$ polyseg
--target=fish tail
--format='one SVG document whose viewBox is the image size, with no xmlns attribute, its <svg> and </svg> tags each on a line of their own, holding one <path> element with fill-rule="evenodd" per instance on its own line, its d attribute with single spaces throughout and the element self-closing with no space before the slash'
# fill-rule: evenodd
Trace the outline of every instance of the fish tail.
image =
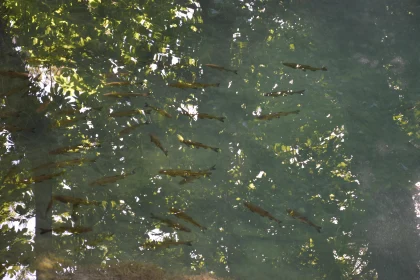
<svg viewBox="0 0 420 280">
<path fill-rule="evenodd" d="M 145 106 L 146 107 L 150 107 L 150 106 L 146 101 Z"/>
<path fill-rule="evenodd" d="M 152 213 L 150 213 L 151 218 L 153 219 L 157 219 L 157 217 Z"/>
<path fill-rule="evenodd" d="M 217 165 L 213 165 L 209 170 L 216 170 L 215 166 Z"/>
<path fill-rule="evenodd" d="M 165 150 L 164 152 L 165 156 L 168 156 L 168 151 Z"/>
<path fill-rule="evenodd" d="M 212 148 L 212 150 L 216 152 L 220 152 L 220 148 Z"/>
<path fill-rule="evenodd" d="M 322 67 L 321 70 L 323 71 L 327 71 L 327 68 L 326 67 Z"/>
<path fill-rule="evenodd" d="M 52 232 L 52 229 L 48 229 L 40 228 L 41 231 L 40 234 L 44 234 L 50 232 Z"/>
<path fill-rule="evenodd" d="M 187 241 L 186 243 L 185 241 L 185 245 L 192 246 L 192 242 L 191 241 Z"/>
<path fill-rule="evenodd" d="M 238 74 L 237 70 L 233 70 L 233 73 Z"/>
<path fill-rule="evenodd" d="M 218 121 L 224 122 L 225 117 L 220 117 L 216 119 L 220 120 Z"/>
<path fill-rule="evenodd" d="M 216 83 L 216 86 L 219 87 L 220 85 L 220 83 Z"/>
<path fill-rule="evenodd" d="M 297 114 L 301 111 L 300 110 L 297 110 L 293 111 L 293 113 Z"/>
<path fill-rule="evenodd" d="M 315 226 L 316 229 L 318 233 L 322 233 L 321 232 L 320 230 L 323 228 L 319 226 Z"/>
</svg>

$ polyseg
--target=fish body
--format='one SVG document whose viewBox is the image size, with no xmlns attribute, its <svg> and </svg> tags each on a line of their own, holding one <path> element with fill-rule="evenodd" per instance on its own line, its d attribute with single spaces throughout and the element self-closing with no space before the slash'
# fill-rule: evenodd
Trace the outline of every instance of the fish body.
<svg viewBox="0 0 420 280">
<path fill-rule="evenodd" d="M 225 117 L 214 116 L 209 114 L 203 113 L 198 113 L 197 116 L 199 119 L 215 119 L 221 121 L 219 122 L 224 122 Z"/>
<path fill-rule="evenodd" d="M 151 214 L 151 218 L 154 219 L 158 220 L 170 227 L 186 232 L 190 232 L 192 231 L 188 228 L 167 218 L 158 217 L 152 213 Z"/>
<path fill-rule="evenodd" d="M 135 129 L 144 125 L 146 125 L 150 123 L 148 122 L 144 122 L 146 123 L 133 124 L 135 125 L 128 126 L 120 131 L 119 134 L 120 135 L 125 135 L 130 133 L 135 130 Z"/>
<path fill-rule="evenodd" d="M 13 78 L 29 79 L 30 74 L 28 73 L 23 72 L 7 71 L 0 71 L 0 75 L 3 76 L 7 76 Z"/>
<path fill-rule="evenodd" d="M 273 97 L 284 96 L 296 94 L 303 94 L 305 90 L 293 91 L 289 90 L 286 90 L 282 91 L 274 92 L 264 93 L 264 96 L 269 96 Z"/>
<path fill-rule="evenodd" d="M 132 83 L 129 81 L 122 81 L 118 82 L 113 82 L 105 83 L 105 86 L 123 86 L 135 84 L 143 84 L 143 82 Z"/>
<path fill-rule="evenodd" d="M 181 114 L 189 116 L 191 118 L 193 118 L 195 116 L 200 119 L 214 119 L 218 120 L 222 122 L 224 122 L 225 117 L 221 117 L 212 115 L 205 113 L 191 114 L 187 111 L 182 108 L 181 107 L 182 112 Z"/>
<path fill-rule="evenodd" d="M 164 110 L 153 106 L 148 104 L 149 103 L 145 103 L 145 107 L 151 108 L 153 110 L 157 112 L 161 115 L 168 118 L 172 118 L 172 116 Z"/>
<path fill-rule="evenodd" d="M 6 130 L 10 132 L 17 132 L 26 131 L 35 132 L 35 128 L 27 128 L 19 127 L 15 125 L 9 125 L 5 124 L 7 125 L 0 126 L 0 130 Z"/>
<path fill-rule="evenodd" d="M 220 148 L 211 147 L 207 145 L 203 144 L 202 143 L 189 140 L 185 140 L 182 136 L 178 134 L 177 136 L 179 141 L 184 144 L 190 147 L 194 147 L 198 149 L 199 148 L 210 149 L 216 152 L 219 152 L 220 150 Z"/>
<path fill-rule="evenodd" d="M 142 93 L 127 93 L 115 92 L 112 92 L 104 94 L 104 96 L 117 98 L 130 97 L 146 97 L 150 96 L 150 92 Z"/>
<path fill-rule="evenodd" d="M 32 177 L 28 179 L 24 179 L 22 182 L 25 184 L 39 183 L 40 182 L 51 179 L 55 177 L 61 176 L 61 175 L 65 173 L 65 171 L 61 171 L 61 172 L 49 174 L 43 174 L 38 176 Z"/>
<path fill-rule="evenodd" d="M 182 89 L 188 89 L 186 88 L 195 89 L 211 87 L 219 87 L 220 85 L 220 83 L 207 84 L 205 83 L 192 83 L 182 82 L 179 82 L 175 83 L 169 84 L 170 87 L 174 87 Z"/>
<path fill-rule="evenodd" d="M 109 115 L 112 117 L 121 117 L 132 116 L 142 114 L 144 114 L 144 111 L 140 109 L 137 109 L 133 110 L 129 110 L 123 111 L 113 112 Z"/>
<path fill-rule="evenodd" d="M 280 224 L 282 222 L 276 218 L 269 213 L 269 212 L 265 210 L 260 207 L 250 203 L 250 202 L 245 201 L 244 204 L 249 210 L 260 215 L 260 216 L 270 218 L 268 219 L 273 220 Z"/>
<path fill-rule="evenodd" d="M 59 233 L 69 232 L 73 234 L 77 234 L 84 233 L 92 231 L 92 228 L 90 227 L 74 226 L 76 227 L 64 226 L 59 226 L 61 227 L 57 227 L 48 229 L 40 228 L 41 231 L 40 234 L 44 234 L 48 232 L 52 232 Z"/>
<path fill-rule="evenodd" d="M 1 119 L 11 117 L 19 117 L 20 115 L 20 111 L 2 111 L 4 112 L 0 112 L 0 117 Z"/>
<path fill-rule="evenodd" d="M 163 248 L 167 248 L 171 246 L 175 246 L 182 245 L 192 246 L 192 241 L 179 241 L 168 239 L 166 239 L 162 241 L 149 241 L 145 243 L 142 244 L 141 247 L 151 249 Z"/>
<path fill-rule="evenodd" d="M 119 175 L 109 176 L 107 176 L 97 180 L 90 183 L 89 182 L 89 186 L 100 186 L 115 182 L 119 180 L 123 179 L 128 176 L 135 174 L 135 173 L 134 169 L 132 172 Z"/>
<path fill-rule="evenodd" d="M 204 177 L 209 176 L 212 174 L 211 170 L 215 170 L 215 165 L 210 168 L 205 170 L 194 171 L 190 170 L 185 170 L 167 169 L 168 170 L 161 169 L 158 174 L 162 174 L 174 177 L 178 176 L 183 177 Z"/>
<path fill-rule="evenodd" d="M 25 89 L 28 90 L 29 88 L 29 84 L 28 84 L 18 87 L 13 88 L 7 92 L 0 95 L 0 97 L 5 97 L 10 96 L 16 93 L 18 93 L 23 90 Z"/>
<path fill-rule="evenodd" d="M 35 171 L 46 168 L 59 168 L 69 166 L 80 165 L 87 162 L 94 162 L 97 160 L 95 159 L 77 158 L 72 160 L 57 162 L 50 162 L 39 166 L 35 168 L 31 169 L 31 171 Z"/>
<path fill-rule="evenodd" d="M 76 197 L 71 196 L 59 195 L 53 195 L 47 207 L 46 212 L 47 214 L 52 207 L 55 200 L 63 203 L 69 203 L 73 205 L 73 207 L 75 207 L 79 205 L 94 205 L 99 206 L 100 204 L 100 202 L 95 201 L 91 201 L 84 199 Z"/>
<path fill-rule="evenodd" d="M 301 111 L 300 110 L 297 110 L 293 111 L 285 112 L 269 113 L 271 114 L 257 116 L 257 119 L 260 120 L 270 120 L 275 118 L 279 118 L 283 116 L 286 116 L 290 114 L 297 114 Z"/>
<path fill-rule="evenodd" d="M 185 213 L 180 210 L 177 209 L 173 207 L 170 210 L 170 212 L 176 216 L 178 218 L 190 223 L 203 230 L 206 230 L 207 228 L 203 226 L 198 223 L 191 217 Z"/>
<path fill-rule="evenodd" d="M 322 228 L 323 227 L 318 226 L 313 223 L 307 218 L 303 216 L 303 215 L 296 211 L 291 209 L 288 209 L 286 210 L 288 214 L 289 215 L 293 218 L 298 220 L 301 221 L 301 222 L 313 227 L 320 233 Z"/>
<path fill-rule="evenodd" d="M 83 149 L 86 150 L 92 147 L 98 147 L 102 146 L 98 143 L 91 143 L 85 144 L 87 143 L 82 143 L 82 144 L 71 146 L 62 147 L 49 151 L 49 154 L 53 155 L 69 153 L 77 152 Z"/>
<path fill-rule="evenodd" d="M 151 142 L 153 143 L 164 152 L 165 155 L 168 156 L 168 151 L 165 149 L 156 135 L 152 133 L 148 134 L 150 135 Z"/>
<path fill-rule="evenodd" d="M 308 70 L 313 71 L 321 70 L 323 71 L 327 71 L 327 68 L 325 67 L 318 68 L 307 65 L 300 64 L 294 63 L 288 63 L 286 62 L 282 64 L 284 65 L 295 69 L 300 69 L 304 71 Z"/>
<path fill-rule="evenodd" d="M 52 101 L 51 100 L 47 100 L 41 104 L 37 109 L 36 112 L 39 113 L 40 113 L 46 110 L 46 109 Z"/>
<path fill-rule="evenodd" d="M 238 70 L 232 70 L 225 68 L 225 67 L 213 64 L 205 64 L 205 66 L 215 69 L 220 70 L 218 71 L 223 71 L 232 72 L 236 74 L 238 74 L 237 71 Z"/>
</svg>

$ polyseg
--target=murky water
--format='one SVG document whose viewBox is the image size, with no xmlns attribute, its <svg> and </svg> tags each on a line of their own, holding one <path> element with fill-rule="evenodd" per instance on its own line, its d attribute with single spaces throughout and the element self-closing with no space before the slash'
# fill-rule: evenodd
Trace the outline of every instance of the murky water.
<svg viewBox="0 0 420 280">
<path fill-rule="evenodd" d="M 2 73 L 0 79 L 2 133 L 1 166 L 2 236 L 1 245 L 2 273 L 18 271 L 28 279 L 36 270 L 40 279 L 54 278 L 50 271 L 76 266 L 87 279 L 98 279 L 90 265 L 146 262 L 183 275 L 206 273 L 239 279 L 419 279 L 419 185 L 418 76 L 418 7 L 415 1 L 392 2 L 288 1 L 215 1 L 185 3 L 122 1 L 103 3 L 99 1 L 26 4 L 4 1 L 8 9 L 1 46 Z M 281 97 L 263 96 L 276 91 Z M 29 80 L 18 73 L 30 73 Z"/>
</svg>

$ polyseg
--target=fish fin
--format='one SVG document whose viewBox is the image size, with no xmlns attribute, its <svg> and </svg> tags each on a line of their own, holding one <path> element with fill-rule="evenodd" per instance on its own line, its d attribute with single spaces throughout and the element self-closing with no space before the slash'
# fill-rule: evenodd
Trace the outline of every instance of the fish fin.
<svg viewBox="0 0 420 280">
<path fill-rule="evenodd" d="M 321 70 L 323 71 L 327 71 L 327 68 L 326 67 L 322 67 Z"/>
<path fill-rule="evenodd" d="M 41 231 L 40 234 L 44 234 L 48 232 L 52 232 L 52 229 L 48 229 L 40 228 Z"/>
</svg>

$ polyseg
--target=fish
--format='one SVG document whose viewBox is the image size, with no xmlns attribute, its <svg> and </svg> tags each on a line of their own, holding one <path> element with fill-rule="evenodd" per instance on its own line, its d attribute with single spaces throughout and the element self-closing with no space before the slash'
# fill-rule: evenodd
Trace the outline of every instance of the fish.
<svg viewBox="0 0 420 280">
<path fill-rule="evenodd" d="M 152 133 L 148 134 L 150 135 L 151 142 L 153 143 L 164 152 L 165 156 L 168 156 L 168 152 L 162 145 L 160 141 L 156 135 Z"/>
<path fill-rule="evenodd" d="M 313 223 L 307 218 L 303 216 L 303 215 L 296 211 L 291 209 L 287 209 L 286 211 L 291 217 L 300 221 L 302 221 L 301 222 L 313 227 L 320 233 L 322 228 L 321 226 L 318 226 Z"/>
<path fill-rule="evenodd" d="M 64 226 L 59 226 L 61 227 L 57 227 L 46 229 L 44 228 L 40 228 L 41 231 L 40 234 L 44 234 L 50 232 L 60 233 L 69 232 L 73 234 L 77 234 L 84 233 L 92 231 L 92 228 L 90 227 L 74 226 L 76 227 Z"/>
<path fill-rule="evenodd" d="M 13 78 L 29 79 L 30 75 L 29 73 L 23 72 L 7 71 L 1 71 L 0 69 L 0 75 L 3 76 L 7 76 Z"/>
<path fill-rule="evenodd" d="M 216 69 L 222 71 L 232 72 L 236 74 L 238 74 L 237 71 L 238 70 L 232 70 L 225 68 L 225 67 L 213 64 L 205 64 L 205 66 Z"/>
<path fill-rule="evenodd" d="M 49 105 L 51 102 L 51 100 L 47 100 L 41 104 L 37 109 L 36 112 L 39 113 L 40 113 L 46 110 L 46 109 Z"/>
<path fill-rule="evenodd" d="M 283 112 L 271 113 L 266 115 L 262 115 L 255 117 L 259 120 L 270 120 L 275 118 L 279 118 L 283 116 L 286 116 L 290 114 L 297 114 L 301 111 L 299 110 L 294 110 L 296 111 Z"/>
<path fill-rule="evenodd" d="M 283 90 L 285 91 L 271 92 L 262 94 L 265 96 L 277 97 L 280 96 L 284 96 L 296 94 L 303 94 L 305 90 L 294 91 L 288 90 Z"/>
<path fill-rule="evenodd" d="M 177 136 L 179 141 L 184 144 L 190 147 L 194 147 L 198 149 L 199 148 L 210 149 L 216 152 L 219 152 L 220 150 L 220 148 L 211 147 L 206 145 L 199 142 L 195 142 L 190 140 L 185 140 L 182 136 L 178 134 Z"/>
<path fill-rule="evenodd" d="M 204 177 L 209 176 L 212 174 L 211 170 L 216 170 L 215 165 L 214 165 L 208 169 L 204 170 L 195 171 L 189 170 L 166 169 L 161 169 L 158 174 L 162 174 L 174 177 L 180 176 L 181 177 Z"/>
<path fill-rule="evenodd" d="M 7 97 L 19 92 L 25 89 L 28 90 L 29 88 L 29 84 L 28 84 L 18 87 L 13 88 L 7 92 L 0 95 L 0 97 Z"/>
<path fill-rule="evenodd" d="M 197 116 L 199 119 L 215 119 L 221 122 L 224 122 L 225 118 L 226 117 L 220 117 L 211 115 L 204 113 L 198 113 Z"/>
<path fill-rule="evenodd" d="M 180 114 L 189 116 L 190 118 L 194 118 L 192 117 L 196 116 L 200 119 L 214 119 L 218 120 L 222 122 L 224 122 L 225 117 L 220 117 L 204 113 L 192 114 L 191 114 L 187 111 L 181 107 L 182 113 Z"/>
<path fill-rule="evenodd" d="M 89 182 L 89 186 L 100 186 L 115 182 L 119 180 L 123 179 L 128 176 L 135 174 L 135 172 L 134 170 L 129 173 L 125 173 L 120 175 L 108 176 L 102 178 L 97 180 L 90 183 Z"/>
<path fill-rule="evenodd" d="M 255 205 L 249 202 L 245 201 L 244 200 L 244 205 L 251 211 L 260 215 L 260 216 L 270 218 L 268 219 L 276 221 L 279 224 L 282 222 L 273 216 L 267 211 L 258 206 Z"/>
<path fill-rule="evenodd" d="M 141 114 L 145 114 L 145 112 L 143 110 L 139 109 L 135 109 L 133 110 L 129 110 L 123 111 L 113 112 L 109 115 L 112 117 L 121 117 L 132 116 Z"/>
<path fill-rule="evenodd" d="M 111 82 L 105 83 L 105 86 L 118 86 L 133 85 L 138 84 L 142 85 L 144 83 L 142 82 L 133 83 L 129 81 L 121 81 L 119 82 Z"/>
<path fill-rule="evenodd" d="M 52 179 L 52 178 L 60 176 L 65 173 L 65 171 L 61 171 L 61 172 L 49 174 L 43 174 L 38 176 L 32 177 L 28 179 L 23 179 L 22 183 L 27 184 L 37 183 L 42 182 L 46 180 Z"/>
<path fill-rule="evenodd" d="M 0 119 L 11 117 L 19 117 L 21 111 L 2 111 L 4 112 L 0 112 Z"/>
<path fill-rule="evenodd" d="M 148 104 L 149 103 L 145 103 L 145 107 L 146 107 L 150 108 L 159 113 L 159 114 L 168 118 L 172 118 L 172 116 L 164 110 L 153 106 Z"/>
<path fill-rule="evenodd" d="M 79 152 L 81 150 L 86 150 L 93 147 L 99 147 L 102 145 L 99 143 L 83 143 L 78 145 L 62 147 L 49 151 L 49 154 L 54 155 L 69 153 Z"/>
<path fill-rule="evenodd" d="M 219 87 L 220 85 L 220 83 L 207 84 L 203 83 L 194 83 L 182 82 L 179 82 L 175 83 L 169 84 L 170 87 L 174 87 L 182 89 L 186 89 L 188 88 L 195 89 L 211 87 Z"/>
<path fill-rule="evenodd" d="M 112 92 L 104 94 L 104 96 L 117 98 L 130 97 L 149 97 L 151 93 L 150 92 L 142 93 L 127 93 L 115 92 Z"/>
<path fill-rule="evenodd" d="M 142 244 L 141 247 L 151 249 L 155 249 L 163 247 L 164 248 L 169 248 L 167 247 L 172 246 L 183 245 L 192 246 L 192 241 L 178 241 L 170 239 L 166 239 L 162 241 L 149 241 L 145 243 Z"/>
<path fill-rule="evenodd" d="M 27 128 L 19 127 L 15 125 L 9 125 L 5 124 L 7 125 L 0 126 L 0 130 L 6 130 L 10 132 L 19 132 L 24 131 L 33 132 L 33 133 L 35 132 L 35 128 Z"/>
<path fill-rule="evenodd" d="M 151 214 L 151 218 L 154 219 L 158 220 L 170 227 L 186 232 L 190 232 L 192 231 L 188 228 L 167 218 L 158 217 L 152 213 Z"/>
<path fill-rule="evenodd" d="M 85 205 L 94 205 L 98 206 L 102 203 L 95 201 L 90 201 L 86 199 L 71 196 L 61 195 L 53 195 L 47 207 L 46 212 L 47 214 L 51 209 L 53 205 L 54 201 L 58 201 L 64 203 L 69 203 L 74 205 L 72 206 Z"/>
<path fill-rule="evenodd" d="M 80 114 L 80 108 L 68 108 L 64 109 L 59 110 L 61 111 L 56 112 L 57 115 L 76 115 Z M 104 106 L 99 106 L 101 107 L 94 107 L 87 109 L 84 110 L 84 114 L 85 114 L 92 111 L 92 110 L 101 111 L 103 107 Z"/>
<path fill-rule="evenodd" d="M 317 68 L 307 65 L 300 64 L 294 63 L 288 63 L 286 62 L 282 64 L 284 65 L 295 69 L 300 69 L 304 71 L 308 70 L 313 71 L 321 70 L 323 71 L 327 71 L 327 68 L 325 67 Z"/>
<path fill-rule="evenodd" d="M 119 135 L 123 135 L 131 133 L 131 132 L 137 128 L 142 126 L 145 125 L 150 124 L 150 122 L 146 121 L 148 122 L 140 123 L 128 126 L 123 129 L 119 132 Z"/>
<path fill-rule="evenodd" d="M 190 223 L 196 226 L 202 230 L 207 230 L 207 228 L 201 225 L 194 220 L 193 219 L 193 218 L 188 215 L 180 210 L 177 209 L 173 207 L 171 207 L 170 212 L 178 218 Z"/>
<path fill-rule="evenodd" d="M 31 171 L 36 171 L 41 169 L 50 168 L 59 168 L 69 166 L 80 165 L 87 162 L 94 162 L 97 160 L 95 159 L 77 158 L 71 160 L 56 162 L 50 162 L 31 169 Z"/>
</svg>

